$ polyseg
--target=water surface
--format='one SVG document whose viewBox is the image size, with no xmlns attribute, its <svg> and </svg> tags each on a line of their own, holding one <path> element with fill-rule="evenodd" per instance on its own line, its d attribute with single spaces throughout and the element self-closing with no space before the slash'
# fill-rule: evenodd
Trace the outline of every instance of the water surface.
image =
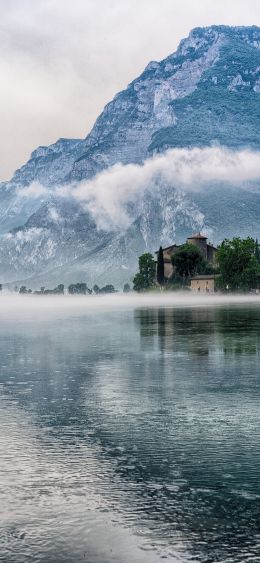
<svg viewBox="0 0 260 563">
<path fill-rule="evenodd" d="M 9 307 L 1 299 L 0 354 L 0 560 L 6 563 L 72 563 L 87 561 L 91 563 L 180 561 L 228 563 L 260 561 L 260 372 L 259 368 L 260 334 L 260 302 L 252 299 L 245 303 L 209 301 L 163 302 L 142 305 L 141 299 L 133 303 L 112 301 L 107 308 L 104 301 L 60 300 L 58 306 L 49 298 L 39 297 L 38 301 L 22 298 L 17 304 Z"/>
</svg>

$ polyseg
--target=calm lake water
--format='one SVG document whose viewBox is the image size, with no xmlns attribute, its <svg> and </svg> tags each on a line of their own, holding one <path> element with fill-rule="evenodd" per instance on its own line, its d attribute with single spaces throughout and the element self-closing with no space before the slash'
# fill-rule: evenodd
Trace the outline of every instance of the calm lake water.
<svg viewBox="0 0 260 563">
<path fill-rule="evenodd" d="M 23 297 L 24 306 L 0 307 L 0 561 L 6 563 L 129 563 L 158 562 L 164 559 L 172 562 L 231 563 L 260 562 L 260 302 L 222 303 L 184 307 L 179 305 L 142 306 L 141 301 L 131 306 L 114 301 L 111 306 L 88 307 L 84 301 L 70 300 L 70 307 L 50 307 L 51 298 L 38 298 L 40 303 Z"/>
</svg>

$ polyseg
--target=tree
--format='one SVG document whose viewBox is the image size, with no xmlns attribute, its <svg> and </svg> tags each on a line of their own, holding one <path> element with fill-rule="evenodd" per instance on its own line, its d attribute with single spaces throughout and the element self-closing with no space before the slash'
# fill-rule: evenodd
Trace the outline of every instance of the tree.
<svg viewBox="0 0 260 563">
<path fill-rule="evenodd" d="M 125 293 L 127 293 L 131 291 L 131 287 L 130 287 L 129 283 L 125 283 L 127 284 L 124 284 L 123 291 Z"/>
<path fill-rule="evenodd" d="M 64 294 L 64 286 L 63 284 L 59 284 L 53 291 L 54 294 Z"/>
<path fill-rule="evenodd" d="M 1 285 L 0 283 L 0 293 L 2 291 L 3 287 L 2 283 Z"/>
<path fill-rule="evenodd" d="M 95 294 L 99 294 L 100 293 L 100 289 L 98 285 L 96 283 L 93 287 L 93 291 Z"/>
<path fill-rule="evenodd" d="M 150 253 L 146 253 L 139 257 L 139 271 L 134 278 L 133 282 L 135 291 L 143 291 L 148 289 L 154 285 L 155 281 L 156 265 L 153 259 L 153 257 Z"/>
<path fill-rule="evenodd" d="M 19 293 L 22 294 L 26 294 L 27 293 L 27 289 L 26 286 L 21 286 L 19 290 Z"/>
<path fill-rule="evenodd" d="M 71 284 L 68 287 L 68 293 L 71 294 L 82 294 L 86 295 L 87 291 L 89 294 L 89 290 L 87 287 L 86 283 L 80 282 L 81 283 Z"/>
<path fill-rule="evenodd" d="M 258 239 L 256 239 L 255 246 L 255 256 L 257 260 L 257 261 L 260 265 L 260 251 L 259 246 Z"/>
<path fill-rule="evenodd" d="M 64 294 L 64 286 L 63 284 L 59 284 L 58 286 L 53 289 L 45 289 L 43 293 L 45 294 L 43 295 L 54 295 L 52 294 L 59 295 Z"/>
<path fill-rule="evenodd" d="M 224 240 L 218 249 L 217 256 L 220 272 L 220 277 L 218 281 L 220 288 L 232 291 L 240 290 L 244 291 L 256 288 L 258 286 L 260 273 L 260 265 L 256 256 L 256 245 L 253 238 L 242 239 L 238 237 L 236 237 L 231 240 Z"/>
<path fill-rule="evenodd" d="M 103 287 L 99 290 L 99 293 L 104 294 L 111 293 L 115 293 L 116 291 L 113 285 L 111 284 L 109 284 Z"/>
<path fill-rule="evenodd" d="M 182 245 L 178 251 L 173 255 L 172 260 L 173 265 L 175 269 L 177 275 L 187 282 L 188 279 L 196 274 L 207 274 L 212 273 L 213 269 L 211 265 L 205 260 L 200 251 L 195 245 L 186 243 L 187 244 Z"/>
<path fill-rule="evenodd" d="M 165 278 L 164 275 L 164 261 L 163 250 L 161 246 L 160 246 L 158 254 L 157 263 L 157 281 L 160 286 L 164 285 Z"/>
</svg>

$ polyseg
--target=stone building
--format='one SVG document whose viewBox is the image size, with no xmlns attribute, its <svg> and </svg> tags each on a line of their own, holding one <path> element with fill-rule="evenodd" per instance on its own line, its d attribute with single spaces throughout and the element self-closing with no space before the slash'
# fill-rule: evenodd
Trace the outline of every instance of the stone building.
<svg viewBox="0 0 260 563">
<path fill-rule="evenodd" d="M 192 291 L 198 293 L 214 293 L 215 291 L 215 284 L 216 276 L 214 275 L 198 275 L 191 278 L 191 286 L 190 286 Z"/>
<path fill-rule="evenodd" d="M 215 265 L 216 261 L 216 255 L 217 249 L 210 243 L 208 243 L 208 238 L 200 233 L 198 233 L 187 238 L 186 243 L 188 244 L 192 244 L 197 247 L 200 251 L 203 257 L 207 260 L 210 265 Z M 164 273 L 165 279 L 170 279 L 174 272 L 174 269 L 172 263 L 172 256 L 184 245 L 178 245 L 174 244 L 163 249 L 164 265 Z M 158 251 L 154 254 L 156 254 L 156 262 L 158 255 Z"/>
</svg>

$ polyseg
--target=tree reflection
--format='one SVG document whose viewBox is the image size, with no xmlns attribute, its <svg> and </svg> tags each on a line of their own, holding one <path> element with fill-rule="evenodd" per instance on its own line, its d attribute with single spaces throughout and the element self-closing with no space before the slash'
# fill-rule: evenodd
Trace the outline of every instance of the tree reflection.
<svg viewBox="0 0 260 563">
<path fill-rule="evenodd" d="M 260 311 L 251 307 L 211 307 L 207 308 L 185 308 L 179 309 L 161 308 L 149 310 L 143 309 L 135 311 L 135 320 L 139 327 L 142 349 L 148 349 L 158 341 L 158 345 L 161 351 L 181 352 L 197 356 L 206 356 L 213 353 L 238 355 L 247 354 L 258 354 L 260 347 Z"/>
</svg>

